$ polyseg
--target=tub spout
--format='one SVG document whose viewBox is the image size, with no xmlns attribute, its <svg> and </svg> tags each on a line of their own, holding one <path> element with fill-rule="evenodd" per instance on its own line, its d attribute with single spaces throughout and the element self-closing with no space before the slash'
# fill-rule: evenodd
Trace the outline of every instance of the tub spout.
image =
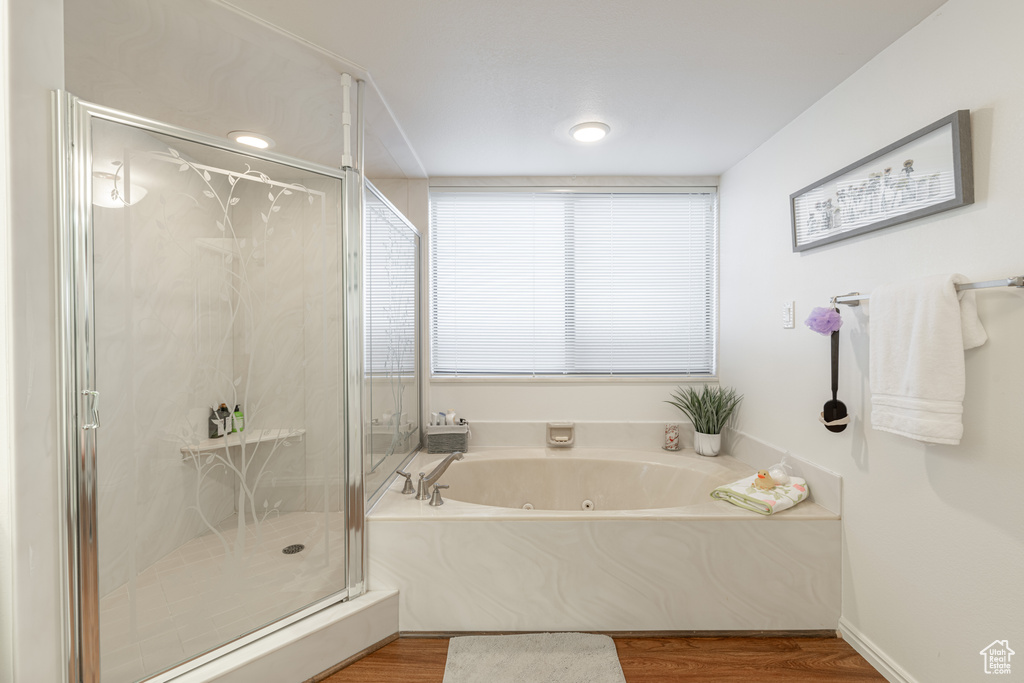
<svg viewBox="0 0 1024 683">
<path fill-rule="evenodd" d="M 463 460 L 463 452 L 455 451 L 441 461 L 428 476 L 421 472 L 418 482 L 416 500 L 425 500 L 430 498 L 429 488 L 441 477 L 454 460 Z"/>
</svg>

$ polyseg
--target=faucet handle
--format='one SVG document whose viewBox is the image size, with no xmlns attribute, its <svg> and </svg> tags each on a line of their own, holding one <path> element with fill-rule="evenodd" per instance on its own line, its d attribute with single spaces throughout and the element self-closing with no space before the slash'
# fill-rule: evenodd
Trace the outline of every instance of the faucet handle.
<svg viewBox="0 0 1024 683">
<path fill-rule="evenodd" d="M 415 490 L 411 482 L 411 474 L 401 470 L 396 471 L 396 473 L 401 476 L 405 477 L 404 485 L 401 491 L 402 494 L 411 494 L 415 492 Z"/>
<path fill-rule="evenodd" d="M 444 500 L 442 498 L 440 493 L 440 489 L 445 489 L 449 488 L 449 485 L 435 484 L 433 492 L 430 499 L 429 505 L 434 506 L 440 506 L 444 504 Z"/>
</svg>

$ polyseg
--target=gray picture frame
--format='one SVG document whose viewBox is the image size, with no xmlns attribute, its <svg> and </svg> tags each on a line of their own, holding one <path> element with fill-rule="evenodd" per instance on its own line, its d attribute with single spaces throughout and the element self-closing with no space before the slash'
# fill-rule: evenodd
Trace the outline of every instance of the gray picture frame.
<svg viewBox="0 0 1024 683">
<path fill-rule="evenodd" d="M 970 110 L 959 110 L 789 195 L 793 252 L 798 252 L 974 203 L 974 188 Z M 924 173 L 914 169 L 915 157 L 926 154 L 930 162 Z M 902 163 L 901 169 L 892 174 L 894 163 Z"/>
</svg>

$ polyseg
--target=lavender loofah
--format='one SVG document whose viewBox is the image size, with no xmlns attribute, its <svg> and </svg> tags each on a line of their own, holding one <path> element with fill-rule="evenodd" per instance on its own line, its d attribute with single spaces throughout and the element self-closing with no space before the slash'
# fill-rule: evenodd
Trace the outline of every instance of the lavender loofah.
<svg viewBox="0 0 1024 683">
<path fill-rule="evenodd" d="M 805 323 L 810 329 L 823 335 L 829 335 L 833 332 L 838 331 L 842 324 L 842 320 L 838 311 L 832 308 L 816 307 L 811 312 Z"/>
</svg>

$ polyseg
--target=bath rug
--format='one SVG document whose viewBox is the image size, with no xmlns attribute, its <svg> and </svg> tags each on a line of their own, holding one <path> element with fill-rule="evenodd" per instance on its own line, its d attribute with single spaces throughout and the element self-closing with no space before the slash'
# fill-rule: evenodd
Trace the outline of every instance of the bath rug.
<svg viewBox="0 0 1024 683">
<path fill-rule="evenodd" d="M 454 637 L 450 639 L 443 683 L 625 683 L 614 642 L 609 636 L 577 633 L 539 633 L 501 636 L 472 636 Z"/>
</svg>

